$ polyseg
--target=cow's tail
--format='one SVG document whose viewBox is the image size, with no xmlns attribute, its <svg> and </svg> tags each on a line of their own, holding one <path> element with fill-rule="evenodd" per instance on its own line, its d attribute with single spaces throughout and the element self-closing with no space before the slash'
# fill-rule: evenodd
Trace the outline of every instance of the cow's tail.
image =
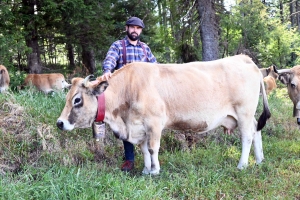
<svg viewBox="0 0 300 200">
<path fill-rule="evenodd" d="M 271 116 L 270 110 L 269 107 L 266 93 L 264 84 L 262 74 L 261 76 L 260 83 L 262 96 L 263 100 L 263 112 L 259 118 L 257 127 L 257 131 L 259 131 L 265 126 L 266 122 Z"/>
</svg>

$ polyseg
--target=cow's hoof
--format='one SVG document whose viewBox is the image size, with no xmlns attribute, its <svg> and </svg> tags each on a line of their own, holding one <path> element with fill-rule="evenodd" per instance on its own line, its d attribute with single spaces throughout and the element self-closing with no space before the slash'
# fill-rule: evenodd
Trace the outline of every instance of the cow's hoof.
<svg viewBox="0 0 300 200">
<path fill-rule="evenodd" d="M 150 174 L 150 170 L 148 170 L 145 166 L 142 172 L 142 173 L 146 175 Z"/>
<path fill-rule="evenodd" d="M 152 175 L 158 175 L 159 174 L 159 170 L 151 170 L 150 173 Z"/>
<path fill-rule="evenodd" d="M 264 161 L 264 157 L 263 157 L 259 159 L 256 159 L 256 164 L 260 164 Z"/>
<path fill-rule="evenodd" d="M 236 167 L 240 170 L 242 170 L 247 168 L 247 164 L 240 164 Z"/>
</svg>

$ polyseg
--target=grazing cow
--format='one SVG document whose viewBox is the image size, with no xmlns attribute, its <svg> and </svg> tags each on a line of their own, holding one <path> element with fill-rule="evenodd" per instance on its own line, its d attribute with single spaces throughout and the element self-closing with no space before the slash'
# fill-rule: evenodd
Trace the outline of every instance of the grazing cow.
<svg viewBox="0 0 300 200">
<path fill-rule="evenodd" d="M 279 76 L 279 78 L 278 78 L 281 82 L 287 86 L 288 94 L 290 98 L 294 105 L 293 114 L 293 116 L 297 118 L 297 122 L 299 126 L 300 124 L 300 65 L 297 65 L 292 68 L 288 69 L 284 69 L 278 70 Z"/>
<path fill-rule="evenodd" d="M 1 65 L 0 66 L 0 93 L 1 93 L 8 89 L 10 81 L 10 78 L 7 70 L 5 66 Z"/>
<path fill-rule="evenodd" d="M 277 81 L 279 74 L 278 76 L 278 72 L 275 65 L 273 65 L 268 68 L 264 68 L 267 74 L 267 76 L 265 76 L 263 80 L 264 80 L 266 91 L 267 95 L 268 94 L 273 90 L 277 88 L 276 79 Z M 263 73 L 261 68 L 261 71 L 264 75 L 264 71 Z"/>
<path fill-rule="evenodd" d="M 141 144 L 141 149 L 143 153 L 145 166 L 143 170 L 143 174 L 158 174 L 160 170 L 158 155 L 162 130 L 166 129 L 189 130 L 197 132 L 206 132 L 221 126 L 230 131 L 238 127 L 241 135 L 242 147 L 241 157 L 237 167 L 241 169 L 247 166 L 251 146 L 253 141 L 256 163 L 261 163 L 264 158 L 261 135 L 261 131 L 270 115 L 262 74 L 249 56 L 239 55 L 218 60 L 205 62 L 194 62 L 183 64 L 159 64 L 140 62 L 131 63 L 113 73 L 111 78 L 107 81 L 102 77 L 97 78 L 97 83 L 88 81 L 89 77 L 72 79 L 72 85 L 66 97 L 66 104 L 57 122 L 57 126 L 62 130 L 71 130 L 75 128 L 84 128 L 91 127 L 96 116 L 103 116 L 104 122 L 108 124 L 117 138 L 128 141 L 134 144 Z M 260 88 L 262 92 L 264 110 L 257 123 L 255 115 L 259 99 Z M 244 84 L 236 84 L 242 82 Z"/>
<path fill-rule="evenodd" d="M 65 81 L 64 75 L 59 73 L 52 73 L 50 74 L 28 74 L 24 81 L 25 85 L 28 86 L 32 85 L 34 86 L 39 90 L 45 93 L 46 94 L 53 92 L 56 90 L 61 90 L 65 88 L 68 88 L 72 85 Z"/>
</svg>

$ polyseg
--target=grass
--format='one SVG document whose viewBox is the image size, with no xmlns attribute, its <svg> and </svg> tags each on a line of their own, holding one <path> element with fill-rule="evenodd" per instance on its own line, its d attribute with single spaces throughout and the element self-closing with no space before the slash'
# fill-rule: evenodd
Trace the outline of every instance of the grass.
<svg viewBox="0 0 300 200">
<path fill-rule="evenodd" d="M 53 97 L 31 91 L 0 95 L 0 139 L 0 199 L 300 199 L 300 132 L 295 120 L 292 116 L 292 104 L 286 95 L 286 89 L 278 89 L 269 96 L 269 101 L 272 117 L 262 131 L 265 160 L 261 165 L 256 165 L 252 150 L 250 156 L 248 169 L 240 170 L 236 168 L 240 157 L 241 145 L 237 132 L 233 135 L 224 135 L 221 130 L 212 131 L 208 136 L 203 136 L 188 147 L 174 137 L 174 131 L 166 131 L 162 139 L 159 158 L 161 165 L 161 172 L 159 176 L 142 175 L 143 159 L 140 149 L 136 146 L 136 169 L 130 173 L 122 173 L 119 168 L 122 162 L 123 152 L 121 142 L 108 133 L 107 137 L 103 142 L 97 143 L 92 138 L 91 129 L 83 129 L 66 132 L 57 129 L 55 123 L 64 105 L 65 93 L 56 93 Z M 262 113 L 260 104 L 258 114 Z"/>
</svg>

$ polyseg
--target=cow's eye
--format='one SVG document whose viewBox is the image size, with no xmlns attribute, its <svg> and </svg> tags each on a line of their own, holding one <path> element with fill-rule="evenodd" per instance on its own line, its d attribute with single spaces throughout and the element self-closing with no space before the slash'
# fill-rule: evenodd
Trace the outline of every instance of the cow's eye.
<svg viewBox="0 0 300 200">
<path fill-rule="evenodd" d="M 74 103 L 75 105 L 81 102 L 81 99 L 79 98 L 75 98 Z"/>
<path fill-rule="evenodd" d="M 82 97 L 80 93 L 77 93 L 73 98 L 73 106 L 77 108 L 81 107 L 83 105 L 83 101 Z"/>
</svg>

